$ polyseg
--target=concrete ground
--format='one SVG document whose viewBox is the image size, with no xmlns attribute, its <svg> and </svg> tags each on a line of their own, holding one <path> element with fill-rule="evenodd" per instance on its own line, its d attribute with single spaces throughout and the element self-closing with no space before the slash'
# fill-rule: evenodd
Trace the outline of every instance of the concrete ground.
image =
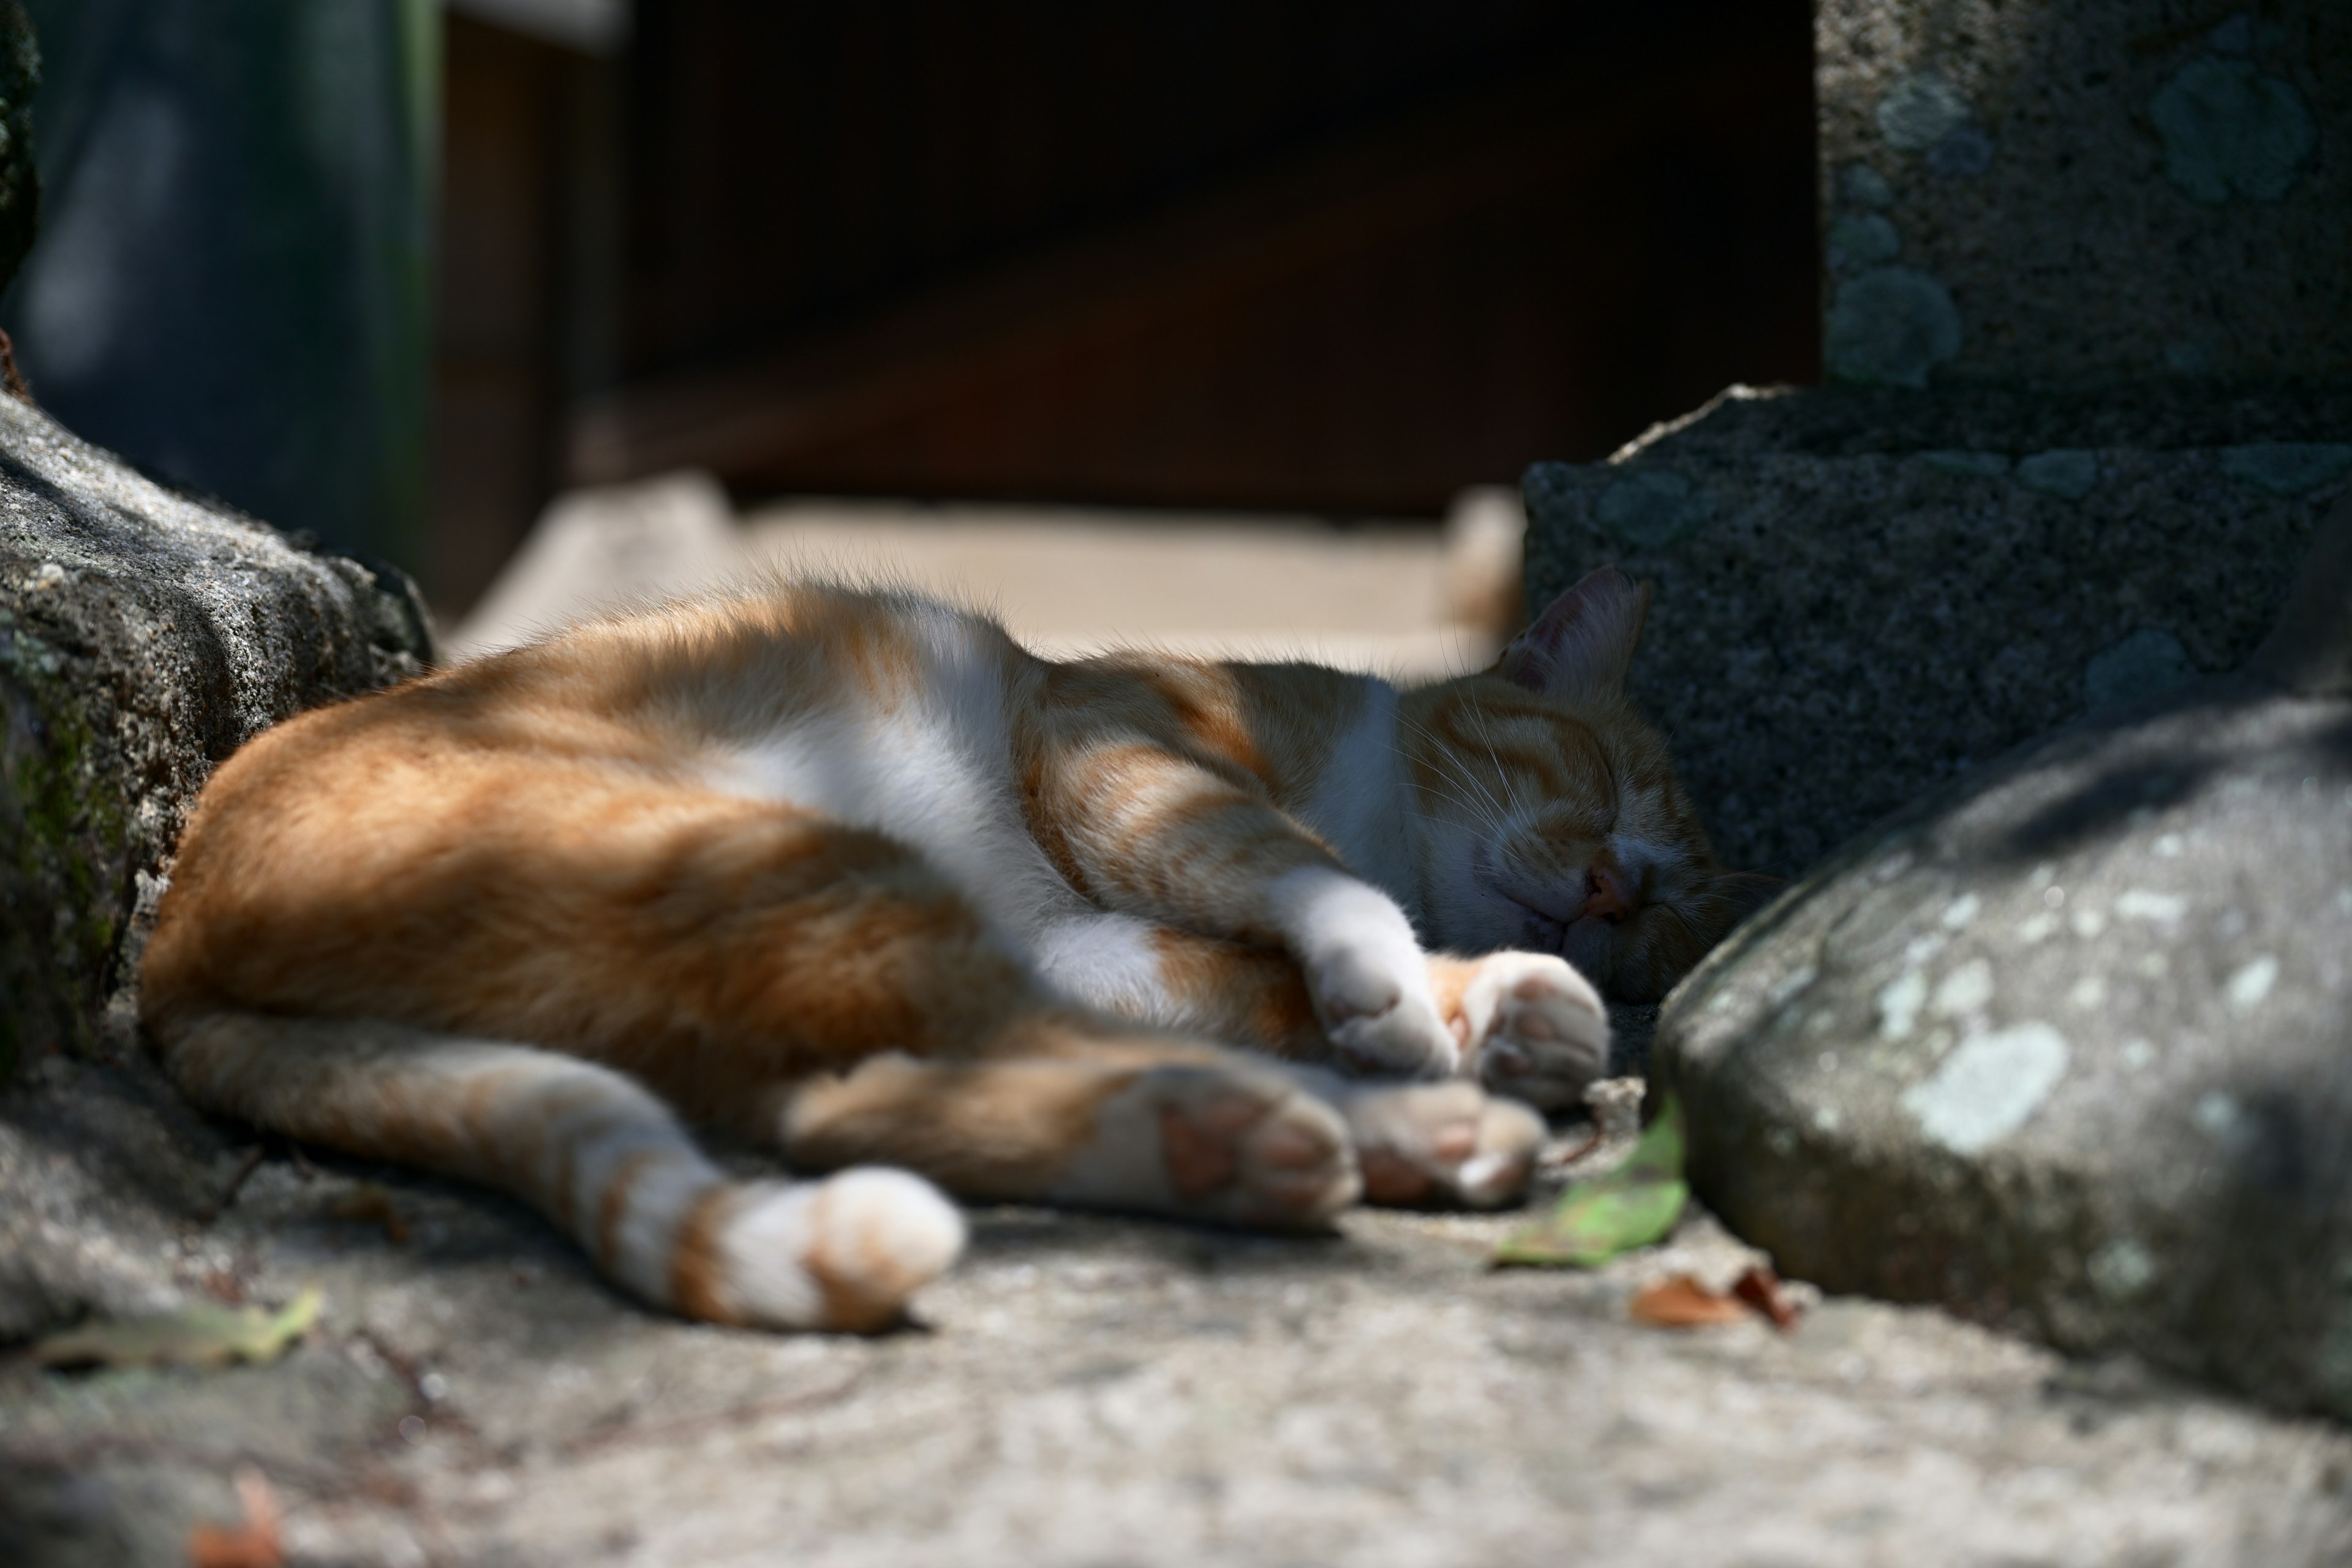
<svg viewBox="0 0 2352 1568">
<path fill-rule="evenodd" d="M 603 606 L 686 593 L 776 571 L 911 585 L 989 610 L 1034 649 L 1054 658 L 1140 643 L 1199 657 L 1298 658 L 1414 679 L 1443 677 L 1491 660 L 1504 620 L 1516 612 L 1522 512 L 1511 491 L 1466 491 L 1446 519 L 1328 520 L 1292 515 L 1188 514 L 1059 507 L 814 500 L 771 503 L 739 517 L 707 478 L 683 475 L 559 499 L 497 584 L 445 640 L 460 656 L 487 651 Z"/>
<path fill-rule="evenodd" d="M 238 1518 L 235 1477 L 257 1472 L 282 1511 L 284 1560 L 296 1564 L 744 1565 L 1675 1563 L 1676 1568 L 2315 1566 L 2352 1561 L 2352 1435 L 2175 1386 L 2126 1362 L 2082 1366 L 1924 1310 L 1830 1300 L 1785 1335 L 1763 1322 L 1672 1331 L 1629 1320 L 1633 1290 L 1678 1267 L 1706 1271 L 1732 1244 L 1694 1215 L 1668 1256 L 1634 1256 L 1596 1271 L 1495 1270 L 1487 1257 L 1510 1219 L 1359 1212 L 1328 1239 L 1274 1239 L 1013 1207 L 977 1211 L 971 1257 L 920 1300 L 919 1325 L 875 1339 L 766 1335 L 679 1323 L 620 1300 L 548 1227 L 510 1204 L 413 1173 L 267 1147 L 226 1208 L 209 1217 L 246 1160 L 245 1132 L 194 1119 L 143 1071 L 48 1061 L 0 1100 L 0 1180 L 15 1207 L 8 1252 L 121 1293 L 282 1303 L 313 1282 L 326 1291 L 320 1325 L 281 1362 L 220 1371 L 42 1371 L 21 1351 L 0 1358 L 0 1559 L 13 1565 L 182 1563 L 192 1526 Z"/>
<path fill-rule="evenodd" d="M 280 1362 L 224 1370 L 45 1371 L 22 1349 L 0 1352 L 0 1564 L 186 1564 L 192 1526 L 238 1518 L 237 1476 L 283 1509 L 282 1560 L 298 1564 L 975 1565 L 1666 1563 L 1722 1568 L 2220 1568 L 2352 1563 L 2352 1434 L 2179 1386 L 2126 1361 L 2082 1365 L 1927 1310 L 1832 1299 L 1783 1334 L 1761 1321 L 1674 1331 L 1629 1319 L 1634 1291 L 1675 1269 L 1719 1270 L 1737 1245 L 1695 1214 L 1671 1247 L 1590 1271 L 1496 1270 L 1488 1258 L 1512 1219 L 1358 1212 L 1327 1239 L 1265 1239 L 1148 1222 L 1007 1208 L 977 1211 L 970 1258 L 920 1300 L 919 1324 L 876 1339 L 768 1336 L 675 1322 L 615 1296 L 543 1223 L 508 1202 L 395 1169 L 321 1158 L 194 1116 L 132 1055 L 118 1064 L 38 1061 L 0 1100 L 0 1313 L 67 1301 L 118 1312 L 200 1300 L 282 1303 L 317 1283 L 326 1302 L 316 1330 Z M 694 482 L 572 504 L 459 638 L 477 648 L 619 593 L 675 592 L 790 546 L 825 554 L 897 539 L 932 579 L 988 594 L 1031 638 L 1324 639 L 1397 668 L 1475 658 L 1476 582 L 1448 597 L 1449 540 L 1433 523 L 1333 534 L 1297 519 L 1255 539 L 1197 524 L 995 513 L 952 535 L 936 513 L 882 517 L 807 506 L 739 522 Z M 1630 1147 L 1621 1092 L 1580 1170 L 1601 1169 Z M 1620 1009 L 1621 1070 L 1640 1066 L 1649 1011 Z"/>
</svg>

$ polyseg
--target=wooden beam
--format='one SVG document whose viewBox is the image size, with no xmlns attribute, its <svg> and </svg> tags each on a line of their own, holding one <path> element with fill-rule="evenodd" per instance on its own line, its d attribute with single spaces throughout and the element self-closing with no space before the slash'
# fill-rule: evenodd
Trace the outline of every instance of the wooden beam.
<svg viewBox="0 0 2352 1568">
<path fill-rule="evenodd" d="M 690 466 L 729 476 L 752 474 L 908 416 L 1014 365 L 1119 336 L 1164 312 L 1250 291 L 1514 195 L 1541 200 L 1564 174 L 1672 126 L 1691 103 L 1739 86 L 1746 39 L 1683 40 L 1671 76 L 1632 79 L 1587 57 L 1526 70 L 1509 87 L 1244 176 L 1181 204 L 1034 252 L 808 338 L 728 363 L 625 385 L 580 409 L 570 426 L 568 469 L 574 483 L 606 482 Z"/>
</svg>

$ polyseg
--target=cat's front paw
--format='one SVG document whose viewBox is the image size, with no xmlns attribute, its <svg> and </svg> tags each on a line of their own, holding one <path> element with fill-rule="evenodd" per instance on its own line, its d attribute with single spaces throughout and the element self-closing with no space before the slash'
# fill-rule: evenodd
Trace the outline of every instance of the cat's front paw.
<svg viewBox="0 0 2352 1568">
<path fill-rule="evenodd" d="M 1465 1069 L 1496 1092 L 1519 1099 L 1548 1111 L 1580 1104 L 1584 1088 L 1606 1069 L 1610 1032 L 1605 1006 L 1596 990 L 1563 959 L 1549 954 L 1507 952 L 1471 961 L 1448 1020 L 1463 1044 Z"/>
<path fill-rule="evenodd" d="M 1413 929 L 1394 901 L 1379 890 L 1335 869 L 1309 868 L 1285 878 L 1272 894 L 1281 928 L 1304 975 L 1318 1023 L 1331 1044 L 1338 1062 L 1354 1072 L 1387 1076 L 1441 1077 L 1454 1074 L 1461 1065 L 1457 1042 L 1440 1014 Z"/>
<path fill-rule="evenodd" d="M 1457 1070 L 1460 1060 L 1458 1044 L 1423 987 L 1412 985 L 1370 954 L 1344 949 L 1309 972 L 1309 986 L 1320 1023 L 1340 1062 L 1353 1071 L 1381 1076 L 1444 1077 Z"/>
</svg>

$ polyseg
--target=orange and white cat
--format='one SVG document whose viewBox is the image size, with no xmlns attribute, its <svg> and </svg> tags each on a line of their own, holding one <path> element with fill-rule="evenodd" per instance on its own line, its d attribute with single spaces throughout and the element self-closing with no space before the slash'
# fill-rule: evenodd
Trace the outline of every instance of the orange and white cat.
<svg viewBox="0 0 2352 1568">
<path fill-rule="evenodd" d="M 1760 882 L 1718 868 L 1656 737 L 1621 696 L 1648 596 L 1606 568 L 1561 596 L 1489 671 L 1415 690 L 1308 666 L 1180 663 L 1133 654 L 1049 664 L 982 616 L 913 595 L 789 584 L 614 618 L 289 721 L 225 763 L 194 809 L 142 968 L 142 1016 L 169 1071 L 198 1103 L 309 1142 L 469 1177 L 519 1194 L 574 1235 L 609 1277 L 646 1300 L 700 1319 L 783 1327 L 877 1327 L 956 1257 L 963 1226 L 942 1195 L 1115 1207 L 1277 1228 L 1318 1226 L 1353 1200 L 1495 1205 L 1522 1191 L 1543 1130 L 1532 1110 L 1570 1104 L 1604 1064 L 1608 1027 L 1595 981 L 1632 998 L 1656 996 L 1759 899 Z M 761 1140 L 819 1181 L 735 1181 L 685 1131 L 689 1122 Z"/>
</svg>

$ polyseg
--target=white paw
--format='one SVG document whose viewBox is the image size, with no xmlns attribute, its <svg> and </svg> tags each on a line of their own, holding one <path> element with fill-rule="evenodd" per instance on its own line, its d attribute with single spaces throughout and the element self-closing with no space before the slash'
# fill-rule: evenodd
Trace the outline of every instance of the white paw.
<svg viewBox="0 0 2352 1568">
<path fill-rule="evenodd" d="M 1401 989 L 1388 993 L 1386 1006 L 1376 1009 L 1360 1000 L 1361 994 L 1311 983 L 1320 1019 L 1340 1061 L 1352 1071 L 1371 1075 L 1442 1078 L 1454 1074 L 1459 1067 L 1459 1048 L 1427 995 L 1404 995 Z"/>
<path fill-rule="evenodd" d="M 1323 869 L 1293 873 L 1276 894 L 1285 910 L 1282 922 L 1304 972 L 1318 1021 L 1344 1065 L 1358 1072 L 1442 1078 L 1457 1070 L 1461 1058 L 1455 1039 L 1438 1013 L 1428 982 L 1426 961 L 1402 912 L 1388 896 L 1352 878 Z"/>
<path fill-rule="evenodd" d="M 875 1331 L 898 1321 L 908 1298 L 946 1270 L 962 1249 L 967 1233 L 957 1207 L 929 1183 L 900 1170 L 857 1166 L 818 1182 L 748 1184 L 716 1238 L 716 1274 L 698 1294 L 719 1311 L 698 1311 L 692 1302 L 675 1303 L 689 1314 L 772 1328 Z"/>
<path fill-rule="evenodd" d="M 1563 960 L 1554 955 L 1507 952 L 1486 956 L 1464 994 L 1465 1057 L 1470 1069 L 1490 1089 L 1550 1111 L 1580 1104 L 1584 1088 L 1606 1068 L 1610 1031 L 1605 1006 L 1595 989 Z"/>
</svg>

